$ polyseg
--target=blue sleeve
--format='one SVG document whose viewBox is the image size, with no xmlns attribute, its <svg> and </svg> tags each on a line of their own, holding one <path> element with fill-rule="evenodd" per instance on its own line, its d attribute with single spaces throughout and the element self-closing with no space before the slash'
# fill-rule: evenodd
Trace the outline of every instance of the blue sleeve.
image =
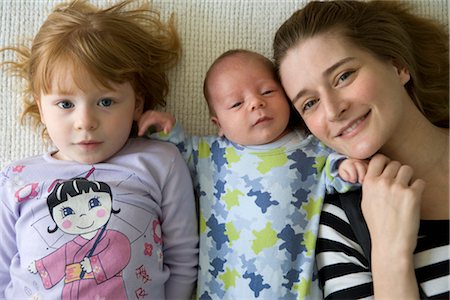
<svg viewBox="0 0 450 300">
<path fill-rule="evenodd" d="M 326 190 L 328 194 L 337 192 L 340 193 L 345 193 L 351 190 L 354 190 L 360 187 L 361 185 L 357 183 L 352 183 L 345 181 L 339 176 L 338 171 L 339 164 L 348 157 L 343 155 L 336 152 L 330 152 L 326 159 L 325 165 L 322 171 L 322 176 L 324 176 L 324 181 L 326 185 Z"/>
<path fill-rule="evenodd" d="M 190 136 L 186 134 L 183 128 L 179 122 L 176 122 L 174 128 L 167 134 L 161 132 L 157 132 L 150 135 L 150 138 L 162 141 L 166 141 L 175 145 L 178 149 L 183 158 L 187 163 L 192 175 L 195 171 L 195 161 L 196 159 L 195 154 L 197 153 L 198 143 L 199 138 L 194 136 Z"/>
</svg>

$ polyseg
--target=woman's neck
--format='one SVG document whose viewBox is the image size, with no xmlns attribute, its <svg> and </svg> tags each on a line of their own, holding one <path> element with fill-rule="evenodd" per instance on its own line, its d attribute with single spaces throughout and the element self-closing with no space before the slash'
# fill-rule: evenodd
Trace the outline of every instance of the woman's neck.
<svg viewBox="0 0 450 300">
<path fill-rule="evenodd" d="M 411 166 L 414 170 L 415 177 L 426 179 L 434 173 L 438 170 L 445 171 L 448 179 L 449 149 L 449 129 L 437 127 L 430 123 L 416 108 L 414 112 L 406 114 L 410 117 L 398 127 L 395 133 L 391 138 L 380 150 L 379 152 L 389 157 L 389 158 Z"/>
<path fill-rule="evenodd" d="M 409 122 L 404 126 L 400 126 L 398 133 L 379 151 L 391 159 L 408 165 L 412 167 L 414 171 L 414 178 L 420 178 L 426 181 L 426 187 L 422 197 L 421 219 L 449 219 L 449 130 L 445 128 L 436 127 L 421 115 L 416 118 L 411 118 L 415 122 Z"/>
</svg>

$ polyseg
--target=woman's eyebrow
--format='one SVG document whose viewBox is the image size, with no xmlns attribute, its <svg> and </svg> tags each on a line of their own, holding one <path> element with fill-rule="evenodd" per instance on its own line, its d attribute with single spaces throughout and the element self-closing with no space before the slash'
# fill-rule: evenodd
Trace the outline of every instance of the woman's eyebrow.
<svg viewBox="0 0 450 300">
<path fill-rule="evenodd" d="M 338 61 L 334 64 L 325 70 L 322 75 L 323 77 L 327 77 L 332 73 L 338 68 L 342 65 L 346 63 L 355 59 L 357 59 L 354 57 L 346 57 Z M 292 100 L 292 103 L 294 103 L 300 99 L 307 91 L 307 89 L 301 89 Z"/>
</svg>

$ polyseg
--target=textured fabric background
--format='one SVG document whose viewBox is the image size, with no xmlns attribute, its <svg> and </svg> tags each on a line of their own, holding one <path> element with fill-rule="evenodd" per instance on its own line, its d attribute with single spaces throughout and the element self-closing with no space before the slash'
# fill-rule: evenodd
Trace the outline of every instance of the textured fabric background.
<svg viewBox="0 0 450 300">
<path fill-rule="evenodd" d="M 223 52 L 232 48 L 246 48 L 257 51 L 271 57 L 273 36 L 278 26 L 297 9 L 303 6 L 308 0 L 148 0 L 158 9 L 165 20 L 171 12 L 175 13 L 177 27 L 182 40 L 183 50 L 182 58 L 177 66 L 170 74 L 170 92 L 168 96 L 166 109 L 174 114 L 190 133 L 200 135 L 216 132 L 208 118 L 207 108 L 202 95 L 202 83 L 205 72 L 214 59 Z M 10 162 L 24 157 L 41 153 L 47 148 L 42 141 L 40 134 L 30 128 L 29 124 L 19 125 L 18 119 L 21 109 L 21 82 L 16 78 L 8 77 L 4 70 L 0 70 L 0 169 Z M 63 1 L 51 0 L 0 0 L 0 47 L 30 41 L 54 5 Z M 406 0 L 413 4 L 419 14 L 433 17 L 448 25 L 448 0 Z M 117 1 L 93 0 L 93 4 L 108 5 Z M 4 54 L 0 54 L 1 61 L 9 58 Z"/>
</svg>

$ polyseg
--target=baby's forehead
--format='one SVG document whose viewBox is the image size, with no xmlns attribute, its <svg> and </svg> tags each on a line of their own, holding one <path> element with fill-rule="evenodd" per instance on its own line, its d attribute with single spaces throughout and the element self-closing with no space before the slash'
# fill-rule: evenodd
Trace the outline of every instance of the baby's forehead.
<svg viewBox="0 0 450 300">
<path fill-rule="evenodd" d="M 216 67 L 239 66 L 247 67 L 252 65 L 265 66 L 265 63 L 264 58 L 257 54 L 253 53 L 241 52 L 237 52 L 239 53 L 234 53 L 222 58 L 216 63 Z"/>
</svg>

